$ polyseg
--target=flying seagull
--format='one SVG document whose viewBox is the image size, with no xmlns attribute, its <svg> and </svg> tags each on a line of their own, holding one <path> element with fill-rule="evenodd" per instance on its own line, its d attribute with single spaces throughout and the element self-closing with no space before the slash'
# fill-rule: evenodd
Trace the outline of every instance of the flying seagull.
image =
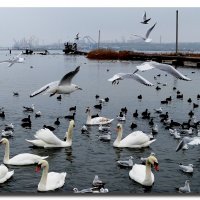
<svg viewBox="0 0 200 200">
<path fill-rule="evenodd" d="M 187 81 L 191 81 L 191 79 L 185 76 L 177 70 L 172 66 L 168 64 L 164 64 L 153 61 L 148 61 L 150 62 L 145 62 L 140 65 L 136 67 L 139 71 L 146 71 L 154 68 L 159 69 L 159 70 L 164 71 L 170 74 L 178 79 L 184 80 Z"/>
<path fill-rule="evenodd" d="M 37 95 L 42 93 L 45 94 L 50 93 L 50 96 L 52 96 L 56 94 L 69 94 L 77 90 L 83 90 L 78 86 L 76 85 L 71 83 L 72 80 L 75 75 L 79 72 L 80 68 L 80 66 L 78 66 L 75 70 L 68 73 L 64 76 L 63 77 L 60 81 L 55 81 L 47 84 L 34 92 L 29 96 L 32 97 L 33 97 Z"/>
<path fill-rule="evenodd" d="M 22 53 L 19 54 L 11 59 L 2 61 L 0 61 L 0 63 L 9 63 L 8 67 L 10 67 L 16 63 L 23 63 L 25 59 L 22 57 L 20 57 Z"/>
<path fill-rule="evenodd" d="M 151 28 L 147 30 L 145 37 L 138 35 L 133 35 L 142 39 L 146 42 L 150 42 L 153 40 L 149 38 L 149 36 L 151 32 L 154 28 L 156 24 L 156 22 Z"/>
<path fill-rule="evenodd" d="M 148 23 L 151 18 L 147 19 L 146 16 L 146 10 L 143 16 L 143 21 L 139 23 L 145 24 L 149 24 Z"/>
<path fill-rule="evenodd" d="M 140 75 L 135 72 L 142 71 L 146 71 L 155 68 L 166 72 L 179 79 L 187 81 L 191 81 L 191 79 L 185 76 L 177 70 L 172 66 L 167 64 L 164 64 L 153 61 L 148 61 L 150 62 L 145 62 L 138 66 L 136 66 L 137 69 L 132 73 L 121 73 L 115 74 L 112 78 L 108 79 L 108 81 L 112 81 L 112 85 L 113 84 L 119 83 L 119 80 L 124 80 L 122 79 L 130 78 L 135 80 L 147 86 L 153 86 L 153 84 Z"/>
<path fill-rule="evenodd" d="M 108 81 L 112 81 L 112 84 L 118 84 L 119 82 L 119 80 L 127 79 L 127 78 L 136 80 L 137 81 L 142 84 L 146 85 L 147 86 L 153 86 L 153 84 L 140 75 L 135 72 L 139 71 L 137 70 L 133 73 L 120 73 L 116 74 L 112 77 L 109 79 L 108 80 Z"/>
</svg>

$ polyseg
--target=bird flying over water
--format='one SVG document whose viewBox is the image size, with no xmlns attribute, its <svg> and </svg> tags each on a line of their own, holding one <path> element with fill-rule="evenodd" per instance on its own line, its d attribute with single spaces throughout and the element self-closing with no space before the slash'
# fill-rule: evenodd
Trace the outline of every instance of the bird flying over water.
<svg viewBox="0 0 200 200">
<path fill-rule="evenodd" d="M 147 19 L 146 16 L 146 10 L 143 16 L 143 21 L 139 23 L 145 24 L 149 24 L 147 23 L 149 22 L 151 18 Z"/>
<path fill-rule="evenodd" d="M 23 63 L 25 59 L 22 57 L 20 57 L 22 53 L 19 54 L 11 59 L 2 61 L 0 61 L 0 63 L 9 63 L 8 67 L 10 67 L 16 63 Z"/>
<path fill-rule="evenodd" d="M 56 94 L 69 94 L 77 90 L 83 90 L 78 86 L 76 85 L 71 83 L 72 80 L 75 75 L 79 72 L 80 68 L 80 66 L 78 66 L 75 70 L 68 73 L 64 76 L 63 77 L 60 81 L 55 81 L 47 84 L 34 92 L 29 96 L 32 97 L 33 97 L 37 95 L 42 93 L 45 94 L 50 93 L 50 96 L 52 96 Z"/>
<path fill-rule="evenodd" d="M 139 35 L 135 35 L 135 34 L 133 35 L 142 39 L 146 42 L 150 42 L 153 40 L 149 38 L 149 36 L 151 32 L 154 28 L 156 24 L 156 22 L 151 28 L 147 30 L 146 35 L 144 37 Z"/>
<path fill-rule="evenodd" d="M 166 72 L 179 79 L 187 81 L 191 81 L 191 79 L 185 76 L 177 70 L 172 66 L 167 64 L 164 64 L 153 61 L 147 61 L 149 62 L 145 62 L 138 66 L 136 66 L 137 69 L 132 73 L 120 73 L 116 74 L 107 81 L 112 81 L 112 84 L 118 84 L 120 80 L 127 79 L 125 78 L 130 78 L 135 80 L 147 86 L 153 86 L 153 84 L 140 75 L 135 72 L 142 71 L 146 71 L 155 68 Z"/>
</svg>

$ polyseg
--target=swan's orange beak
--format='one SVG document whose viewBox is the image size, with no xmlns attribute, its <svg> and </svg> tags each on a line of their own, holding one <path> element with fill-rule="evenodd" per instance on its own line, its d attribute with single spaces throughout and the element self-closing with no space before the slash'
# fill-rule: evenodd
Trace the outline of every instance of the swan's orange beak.
<svg viewBox="0 0 200 200">
<path fill-rule="evenodd" d="M 40 172 L 41 166 L 39 165 L 37 165 L 35 169 L 35 172 Z"/>
<path fill-rule="evenodd" d="M 159 167 L 158 163 L 154 162 L 154 167 L 156 171 L 159 171 Z"/>
</svg>

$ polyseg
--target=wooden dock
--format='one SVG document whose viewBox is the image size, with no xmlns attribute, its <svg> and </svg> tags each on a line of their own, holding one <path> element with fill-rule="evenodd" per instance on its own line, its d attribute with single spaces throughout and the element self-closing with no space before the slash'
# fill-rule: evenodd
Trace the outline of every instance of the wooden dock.
<svg viewBox="0 0 200 200">
<path fill-rule="evenodd" d="M 116 51 L 110 50 L 100 49 L 98 50 L 94 50 L 88 53 L 87 57 L 90 59 L 109 60 L 135 60 L 146 61 L 151 60 L 162 63 L 166 63 L 174 65 L 182 66 L 199 67 L 200 67 L 200 54 L 196 53 L 186 53 L 188 52 L 182 53 L 150 53 L 144 52 L 124 51 Z"/>
</svg>

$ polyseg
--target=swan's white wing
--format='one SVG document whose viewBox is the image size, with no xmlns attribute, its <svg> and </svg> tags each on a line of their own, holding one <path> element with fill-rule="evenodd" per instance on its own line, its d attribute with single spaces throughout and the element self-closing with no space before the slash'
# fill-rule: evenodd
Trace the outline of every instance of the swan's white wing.
<svg viewBox="0 0 200 200">
<path fill-rule="evenodd" d="M 49 157 L 47 156 L 44 157 L 33 154 L 27 153 L 21 153 L 23 154 L 19 154 L 15 156 L 8 161 L 8 164 L 17 165 L 28 165 L 38 163 L 41 159 L 45 159 Z"/>
<path fill-rule="evenodd" d="M 1 164 L 0 167 L 0 179 L 4 178 L 8 172 L 8 169 L 5 165 Z"/>
<path fill-rule="evenodd" d="M 48 144 L 58 145 L 62 142 L 58 137 L 53 134 L 53 132 L 48 129 L 44 128 L 46 129 L 40 129 L 39 132 L 38 130 L 34 136 L 36 138 L 43 141 Z"/>
<path fill-rule="evenodd" d="M 47 182 L 46 189 L 49 190 L 54 190 L 63 186 L 65 182 L 65 180 L 67 173 L 63 172 L 61 173 L 53 172 L 49 172 L 47 178 Z"/>
<path fill-rule="evenodd" d="M 59 82 L 60 81 L 56 81 L 49 83 L 37 90 L 33 92 L 30 96 L 31 97 L 33 97 L 37 95 L 45 92 L 46 90 L 46 92 L 49 91 L 50 88 L 57 87 Z"/>
<path fill-rule="evenodd" d="M 151 69 L 156 68 L 160 70 L 164 71 L 179 79 L 185 80 L 187 81 L 191 81 L 191 79 L 185 76 L 173 67 L 173 66 L 166 64 L 159 63 L 154 61 L 149 61 L 151 62 L 145 62 L 138 66 L 136 68 L 141 71 L 145 71 Z"/>
<path fill-rule="evenodd" d="M 108 81 L 112 81 L 113 83 L 113 81 L 122 80 L 128 78 L 134 79 L 135 80 L 142 84 L 146 85 L 147 86 L 153 86 L 153 84 L 140 75 L 136 73 L 120 73 L 116 74 L 112 77 L 109 79 L 108 80 Z"/>
<path fill-rule="evenodd" d="M 131 133 L 122 140 L 121 139 L 120 145 L 126 144 L 126 146 L 141 145 L 149 141 L 150 140 L 149 138 L 146 134 L 141 131 L 136 131 Z"/>
<path fill-rule="evenodd" d="M 151 32 L 154 28 L 156 24 L 156 22 L 147 32 L 146 34 L 146 38 L 148 38 Z"/>
<path fill-rule="evenodd" d="M 65 84 L 70 85 L 71 83 L 71 81 L 75 75 L 79 72 L 80 68 L 80 66 L 78 66 L 75 70 L 68 73 L 60 80 L 59 85 L 59 86 L 62 85 L 67 85 Z"/>
</svg>

